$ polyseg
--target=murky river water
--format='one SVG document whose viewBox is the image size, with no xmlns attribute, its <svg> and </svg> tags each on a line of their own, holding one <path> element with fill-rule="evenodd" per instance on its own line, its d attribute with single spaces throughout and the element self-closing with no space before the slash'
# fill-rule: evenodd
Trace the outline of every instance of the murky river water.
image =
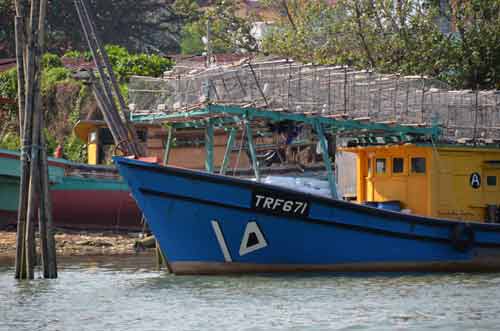
<svg viewBox="0 0 500 331">
<path fill-rule="evenodd" d="M 12 267 L 0 267 L 0 330 L 242 330 L 388 330 L 401 329 L 480 330 L 500 328 L 500 274 L 378 275 L 312 275 L 204 277 L 186 276 L 174 276 L 154 270 L 149 260 L 131 257 L 106 259 L 96 263 L 80 260 L 71 260 L 60 266 L 60 277 L 56 280 L 14 281 Z"/>
</svg>

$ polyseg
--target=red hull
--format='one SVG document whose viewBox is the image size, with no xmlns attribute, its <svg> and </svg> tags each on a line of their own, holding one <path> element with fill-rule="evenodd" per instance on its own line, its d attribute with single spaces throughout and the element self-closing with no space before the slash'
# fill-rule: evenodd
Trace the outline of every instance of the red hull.
<svg viewBox="0 0 500 331">
<path fill-rule="evenodd" d="M 141 218 L 141 214 L 135 202 L 128 191 L 86 190 L 78 190 L 72 191 L 60 190 L 62 191 L 55 190 L 51 192 L 53 200 L 53 212 L 55 225 L 59 227 L 67 227 L 85 229 L 127 230 L 138 230 L 142 229 Z"/>
<path fill-rule="evenodd" d="M 132 197 L 128 191 L 86 190 L 53 190 L 51 193 L 53 204 L 53 214 L 54 222 L 56 227 L 87 230 L 122 230 L 137 231 L 142 229 L 141 218 L 141 213 Z M 10 227 L 15 226 L 17 216 L 16 212 L 4 211 L 0 210 L 0 218 L 2 227 Z"/>
</svg>

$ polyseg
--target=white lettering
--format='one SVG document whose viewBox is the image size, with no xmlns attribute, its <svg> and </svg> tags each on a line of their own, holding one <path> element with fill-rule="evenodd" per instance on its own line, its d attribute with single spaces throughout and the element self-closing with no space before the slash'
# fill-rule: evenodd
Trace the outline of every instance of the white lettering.
<svg viewBox="0 0 500 331">
<path fill-rule="evenodd" d="M 294 201 L 286 201 L 283 207 L 283 211 L 288 212 L 290 212 L 292 210 L 294 203 Z"/>
<path fill-rule="evenodd" d="M 267 208 L 271 209 L 272 207 L 271 205 L 274 200 L 272 197 L 266 197 L 265 202 L 264 200 L 263 208 Z"/>
<path fill-rule="evenodd" d="M 305 204 L 303 202 L 297 201 L 296 204 L 297 206 L 294 211 L 295 213 L 299 212 L 300 208 L 303 208 L 301 207 Z"/>
<path fill-rule="evenodd" d="M 291 199 L 284 199 L 276 197 L 271 197 L 266 194 L 254 194 L 254 205 L 256 208 L 265 209 L 278 212 L 285 213 L 291 213 L 300 215 L 304 215 L 306 212 L 308 207 L 308 203 L 304 201 L 299 201 Z"/>
<path fill-rule="evenodd" d="M 475 188 L 479 188 L 480 186 L 480 178 L 477 174 L 473 174 L 471 180 L 471 186 Z"/>
<path fill-rule="evenodd" d="M 304 214 L 306 210 L 308 203 L 306 203 L 308 202 L 304 203 L 304 205 L 302 209 L 301 214 Z"/>
<path fill-rule="evenodd" d="M 274 203 L 274 205 L 272 209 L 274 210 L 277 208 L 275 207 L 281 206 L 284 201 L 283 199 L 276 199 Z"/>
<path fill-rule="evenodd" d="M 255 207 L 258 207 L 260 203 L 261 200 L 265 198 L 265 197 L 260 195 L 256 195 L 257 200 L 255 205 L 257 206 Z"/>
</svg>

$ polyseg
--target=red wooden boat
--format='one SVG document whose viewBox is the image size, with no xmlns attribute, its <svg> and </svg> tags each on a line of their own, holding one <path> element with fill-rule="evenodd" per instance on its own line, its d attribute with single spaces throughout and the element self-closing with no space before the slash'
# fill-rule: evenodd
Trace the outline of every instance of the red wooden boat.
<svg viewBox="0 0 500 331">
<path fill-rule="evenodd" d="M 63 228 L 94 230 L 142 230 L 141 214 L 129 192 L 128 187 L 119 176 L 114 167 L 110 166 L 94 166 L 76 163 L 61 159 L 49 158 L 49 179 L 51 183 L 51 193 L 53 204 L 53 214 L 55 226 Z M 18 205 L 19 187 L 19 153 L 0 149 L 0 229 L 15 226 Z"/>
</svg>

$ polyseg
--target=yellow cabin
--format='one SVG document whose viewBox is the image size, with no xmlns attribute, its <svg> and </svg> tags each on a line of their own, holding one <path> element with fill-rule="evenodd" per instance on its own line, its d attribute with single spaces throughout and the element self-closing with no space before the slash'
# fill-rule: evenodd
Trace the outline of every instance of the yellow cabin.
<svg viewBox="0 0 500 331">
<path fill-rule="evenodd" d="M 113 137 L 105 122 L 101 120 L 79 120 L 74 128 L 75 135 L 83 141 L 87 143 L 88 164 L 92 165 L 101 164 L 110 164 L 115 146 Z M 140 126 L 136 126 L 136 130 L 140 143 L 146 146 L 148 133 L 150 127 L 158 127 L 158 125 L 154 126 L 142 125 Z"/>
<path fill-rule="evenodd" d="M 355 153 L 357 157 L 357 179 L 357 201 L 361 203 L 373 201 L 380 202 L 396 200 L 400 202 L 403 209 L 410 213 L 441 218 L 477 221 L 484 221 L 488 216 L 488 205 L 500 205 L 500 199 L 500 149 L 491 147 L 478 147 L 454 145 L 442 145 L 438 146 L 414 144 L 402 145 L 364 146 L 342 148 L 343 151 Z"/>
</svg>

